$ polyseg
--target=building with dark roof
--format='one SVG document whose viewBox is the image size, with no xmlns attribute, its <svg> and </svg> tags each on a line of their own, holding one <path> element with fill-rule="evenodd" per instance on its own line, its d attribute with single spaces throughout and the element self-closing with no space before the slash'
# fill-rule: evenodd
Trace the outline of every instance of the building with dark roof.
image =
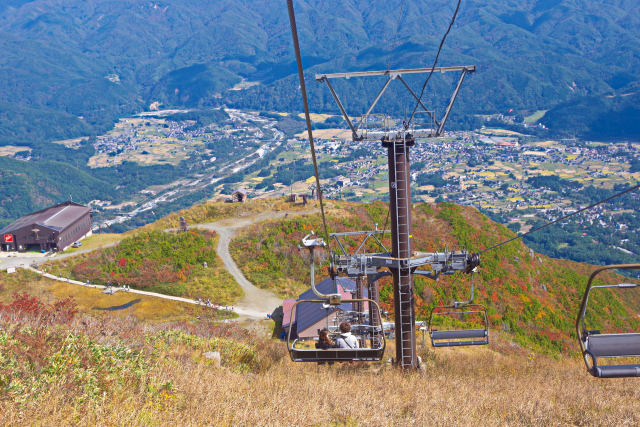
<svg viewBox="0 0 640 427">
<path fill-rule="evenodd" d="M 297 300 L 315 300 L 319 299 L 315 294 L 311 288 L 299 295 L 299 299 L 290 299 L 283 301 L 283 314 L 282 327 L 286 331 L 293 326 L 292 335 L 299 337 L 306 337 L 317 336 L 319 330 L 332 324 L 339 311 L 350 311 L 354 310 L 353 303 L 349 302 L 355 292 L 356 284 L 353 280 L 345 277 L 336 277 L 337 291 L 334 287 L 334 282 L 330 277 L 316 284 L 316 289 L 324 294 L 332 294 L 337 292 L 342 295 L 343 303 L 337 306 L 326 306 L 316 303 L 300 303 L 296 308 L 294 319 L 291 319 L 293 306 Z M 365 309 L 369 308 L 365 302 Z"/>
<path fill-rule="evenodd" d="M 0 230 L 0 248 L 4 251 L 27 251 L 32 250 L 61 251 L 77 241 L 91 234 L 92 221 L 90 208 L 73 202 L 68 201 L 22 217 L 11 224 Z"/>
</svg>

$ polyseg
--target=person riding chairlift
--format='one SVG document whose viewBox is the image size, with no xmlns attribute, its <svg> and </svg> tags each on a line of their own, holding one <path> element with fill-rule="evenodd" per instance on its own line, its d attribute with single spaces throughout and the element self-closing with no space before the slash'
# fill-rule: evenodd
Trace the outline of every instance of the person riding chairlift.
<svg viewBox="0 0 640 427">
<path fill-rule="evenodd" d="M 334 347 L 334 344 L 329 337 L 329 332 L 327 329 L 323 329 L 319 331 L 319 337 L 318 341 L 315 345 L 316 349 L 319 349 L 326 350 L 331 348 Z"/>
<path fill-rule="evenodd" d="M 341 333 L 339 337 L 335 341 L 335 348 L 351 349 L 355 349 L 359 348 L 359 344 L 357 338 L 351 334 L 351 327 L 350 323 L 346 322 L 342 322 L 339 326 Z"/>
</svg>

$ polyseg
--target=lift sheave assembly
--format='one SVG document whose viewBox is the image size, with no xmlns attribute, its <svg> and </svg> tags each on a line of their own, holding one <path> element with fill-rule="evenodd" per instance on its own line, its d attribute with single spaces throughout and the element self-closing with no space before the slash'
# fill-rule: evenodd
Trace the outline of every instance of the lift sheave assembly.
<svg viewBox="0 0 640 427">
<path fill-rule="evenodd" d="M 588 329 L 586 320 L 589 298 L 594 290 L 608 289 L 613 292 L 627 293 L 636 291 L 636 302 L 640 284 L 625 283 L 612 285 L 593 285 L 594 280 L 599 273 L 613 269 L 640 269 L 640 264 L 626 264 L 624 265 L 612 265 L 599 268 L 591 275 L 586 287 L 576 324 L 576 330 L 580 346 L 588 372 L 595 377 L 604 378 L 640 377 L 640 333 L 636 332 L 610 333 L 602 333 L 601 331 Z M 636 363 L 610 364 L 600 364 L 604 360 L 614 360 L 627 359 Z"/>
</svg>

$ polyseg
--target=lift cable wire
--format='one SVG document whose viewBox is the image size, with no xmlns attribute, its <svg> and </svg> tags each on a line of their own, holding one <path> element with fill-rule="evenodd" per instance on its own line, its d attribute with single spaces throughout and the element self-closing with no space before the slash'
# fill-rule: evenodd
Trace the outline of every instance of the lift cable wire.
<svg viewBox="0 0 640 427">
<path fill-rule="evenodd" d="M 293 7 L 293 0 L 287 0 L 290 23 L 296 58 L 298 74 L 299 78 L 303 101 L 308 137 L 310 144 L 311 153 L 317 189 L 318 198 L 321 212 L 325 237 L 325 241 L 329 243 L 329 234 L 325 215 L 322 192 L 319 175 L 312 129 L 303 70 L 295 18 L 295 13 Z"/>
<path fill-rule="evenodd" d="M 621 196 L 627 193 L 632 192 L 640 188 L 640 184 L 636 185 L 590 205 L 573 212 L 541 226 L 532 229 L 525 233 L 519 234 L 514 237 L 492 246 L 483 250 L 478 253 L 482 254 L 488 251 L 496 248 L 515 240 L 520 239 L 530 234 L 545 228 L 549 226 L 585 211 L 593 208 L 599 205 L 607 202 L 613 199 Z"/>
<path fill-rule="evenodd" d="M 461 4 L 461 0 L 458 0 L 457 5 L 447 30 L 441 40 L 435 59 L 430 72 L 427 77 L 422 87 L 420 95 L 417 101 L 409 119 L 405 124 L 405 130 L 408 129 L 421 102 L 426 88 L 428 83 L 430 79 L 433 74 L 434 70 L 437 65 L 442 48 L 447 37 L 455 21 Z"/>
</svg>

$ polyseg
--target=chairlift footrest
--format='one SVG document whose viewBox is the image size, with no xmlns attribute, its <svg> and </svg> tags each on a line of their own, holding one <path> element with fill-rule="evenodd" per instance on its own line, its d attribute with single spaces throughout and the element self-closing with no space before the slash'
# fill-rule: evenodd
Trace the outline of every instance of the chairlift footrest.
<svg viewBox="0 0 640 427">
<path fill-rule="evenodd" d="M 435 340 L 464 339 L 475 338 L 488 338 L 488 330 L 484 329 L 467 329 L 465 330 L 457 330 L 439 331 L 435 330 L 430 332 L 431 338 Z"/>
<path fill-rule="evenodd" d="M 640 365 L 606 365 L 594 367 L 591 373 L 594 376 L 600 378 L 615 378 L 636 377 L 640 377 Z"/>
<path fill-rule="evenodd" d="M 484 345 L 488 345 L 489 343 L 488 339 L 484 340 L 478 341 L 456 341 L 440 342 L 436 342 L 432 341 L 432 346 L 435 347 L 448 347 L 467 346 Z"/>
</svg>

